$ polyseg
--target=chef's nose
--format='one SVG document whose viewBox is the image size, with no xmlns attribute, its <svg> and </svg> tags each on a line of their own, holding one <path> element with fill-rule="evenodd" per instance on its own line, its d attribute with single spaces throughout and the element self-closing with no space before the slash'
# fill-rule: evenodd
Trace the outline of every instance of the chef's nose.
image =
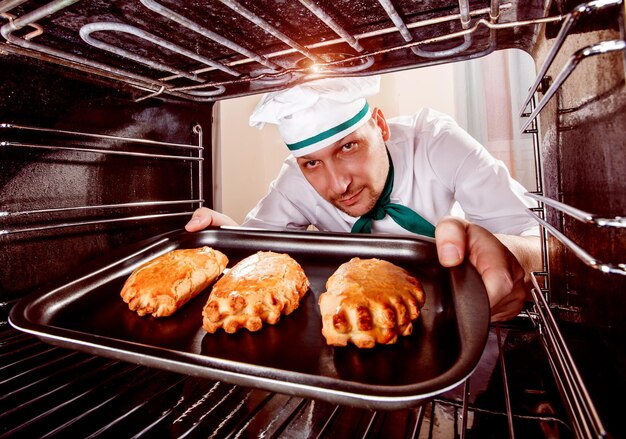
<svg viewBox="0 0 626 439">
<path fill-rule="evenodd" d="M 338 195 L 345 193 L 350 183 L 350 177 L 348 173 L 340 167 L 336 166 L 331 166 L 328 168 L 327 181 L 332 192 Z"/>
</svg>

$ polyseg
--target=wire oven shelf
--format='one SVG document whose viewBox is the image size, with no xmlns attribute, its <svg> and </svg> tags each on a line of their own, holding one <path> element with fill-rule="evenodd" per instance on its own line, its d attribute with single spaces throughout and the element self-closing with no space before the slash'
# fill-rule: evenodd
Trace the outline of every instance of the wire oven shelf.
<svg viewBox="0 0 626 439">
<path fill-rule="evenodd" d="M 626 225 L 624 218 L 620 216 L 607 218 L 584 211 L 544 196 L 543 191 L 543 173 L 541 167 L 541 151 L 539 138 L 538 117 L 548 102 L 557 92 L 582 60 L 592 56 L 626 50 L 622 25 L 622 39 L 605 41 L 585 47 L 575 52 L 567 61 L 553 83 L 544 90 L 542 99 L 537 103 L 535 97 L 541 87 L 545 85 L 546 74 L 560 51 L 566 38 L 581 18 L 604 10 L 622 6 L 620 13 L 623 21 L 623 2 L 619 0 L 594 1 L 580 5 L 567 15 L 557 36 L 519 112 L 520 116 L 528 118 L 521 126 L 521 132 L 533 133 L 537 167 L 537 190 L 525 195 L 539 202 L 539 208 L 527 210 L 541 226 L 544 266 L 541 272 L 531 273 L 533 306 L 528 316 L 535 322 L 568 411 L 576 437 L 607 437 L 607 433 L 594 405 L 552 312 L 554 305 L 550 301 L 550 280 L 547 253 L 548 246 L 547 237 L 548 232 L 563 244 L 587 265 L 604 273 L 626 275 L 626 264 L 620 263 L 602 262 L 593 257 L 566 235 L 546 221 L 546 208 L 550 207 L 579 221 L 597 228 L 623 229 Z M 539 277 L 543 280 L 540 286 Z"/>
<path fill-rule="evenodd" d="M 566 396 L 564 400 L 570 413 L 573 427 L 577 437 L 586 438 L 594 437 L 598 438 L 607 437 L 607 433 L 592 401 L 562 334 L 538 283 L 536 275 L 532 273 L 531 277 L 534 287 L 531 291 L 534 302 L 534 312 L 532 316 L 536 322 L 553 369 L 555 378 L 561 390 Z"/>
<path fill-rule="evenodd" d="M 490 400 L 475 400 L 479 379 L 471 378 L 452 391 L 412 409 L 388 411 L 350 407 L 187 376 L 47 345 L 30 335 L 0 324 L 0 354 L 7 360 L 0 385 L 0 399 L 9 408 L 0 414 L 0 438 L 38 437 L 50 434 L 66 437 L 109 437 L 117 435 L 139 437 L 263 437 L 397 437 L 460 438 L 480 436 L 483 427 L 492 433 L 497 425 L 498 437 L 527 437 L 524 432 L 535 432 L 534 438 L 545 428 L 561 432 L 561 437 L 571 437 L 572 431 L 563 412 L 526 410 L 511 405 L 511 386 L 520 381 L 513 349 L 537 331 L 531 327 L 504 326 L 492 328 L 490 343 L 500 360 L 492 364 L 493 374 L 502 378 L 491 382 L 494 390 Z M 531 401 L 541 395 L 546 398 L 539 406 L 553 406 L 544 383 L 534 382 L 528 386 Z M 506 341 L 511 334 L 521 334 L 511 342 Z"/>
<path fill-rule="evenodd" d="M 545 220 L 533 213 L 536 220 L 555 237 L 576 255 L 581 260 L 587 265 L 604 273 L 622 275 L 626 275 L 626 263 L 621 263 L 603 262 L 591 255 L 566 235 L 550 224 Z M 597 215 L 588 213 L 540 195 L 528 193 L 526 195 L 560 211 L 580 221 L 599 227 L 615 228 L 620 229 L 626 228 L 626 218 L 620 216 L 612 218 L 603 218 Z"/>
<path fill-rule="evenodd" d="M 160 218 L 183 216 L 190 216 L 192 211 L 173 211 L 162 213 L 120 216 L 116 210 L 134 208 L 145 209 L 151 207 L 168 207 L 172 210 L 179 205 L 194 205 L 200 208 L 203 204 L 203 151 L 202 127 L 197 123 L 192 129 L 198 140 L 197 145 L 175 143 L 75 131 L 71 131 L 6 123 L 0 123 L 0 136 L 9 132 L 43 134 L 46 138 L 46 142 L 33 143 L 13 140 L 0 140 L 0 148 L 17 148 L 50 151 L 70 151 L 82 154 L 112 155 L 126 157 L 132 160 L 138 158 L 181 162 L 189 162 L 196 167 L 197 177 L 191 179 L 190 199 L 143 201 L 123 203 L 75 206 L 16 211 L 0 210 L 0 224 L 8 224 L 17 219 L 40 216 L 47 216 L 49 220 L 44 225 L 8 227 L 0 228 L 0 237 L 7 237 L 24 233 L 37 233 L 51 230 L 100 224 L 150 220 Z M 110 144 L 119 143 L 125 149 L 112 149 L 107 147 L 73 146 L 52 144 L 56 136 L 69 137 L 84 142 L 91 140 L 103 141 Z M 95 211 L 112 212 L 117 216 L 112 218 L 88 219 L 73 221 L 64 220 L 54 221 L 51 214 L 62 213 L 70 214 L 82 212 L 91 213 Z M 137 146 L 173 150 L 166 154 L 157 152 L 132 150 Z"/>
<path fill-rule="evenodd" d="M 551 85 L 544 93 L 543 97 L 529 115 L 525 112 L 541 85 L 548 71 L 562 47 L 567 37 L 581 19 L 586 16 L 598 13 L 606 9 L 615 8 L 623 4 L 623 0 L 596 0 L 580 5 L 567 15 L 553 45 L 539 71 L 535 81 L 531 87 L 519 111 L 520 116 L 527 116 L 527 120 L 521 127 L 520 131 L 525 132 L 531 125 L 545 106 L 579 64 L 583 60 L 591 56 L 625 50 L 626 46 L 624 40 L 603 41 L 583 48 L 574 53 Z"/>
<path fill-rule="evenodd" d="M 613 9 L 622 6 L 619 10 L 621 20 L 623 21 L 623 0 L 595 0 L 580 5 L 567 15 L 557 36 L 529 92 L 520 109 L 520 117 L 528 117 L 521 127 L 521 132 L 527 132 L 538 133 L 536 126 L 537 117 L 547 104 L 550 99 L 555 95 L 582 60 L 592 56 L 617 52 L 623 52 L 626 58 L 626 42 L 624 38 L 624 29 L 621 25 L 622 39 L 603 41 L 580 49 L 571 56 L 553 82 L 543 93 L 543 97 L 538 103 L 534 103 L 534 97 L 544 80 L 549 69 L 562 48 L 567 37 L 574 28 L 577 22 L 586 16 L 596 14 L 608 9 Z M 626 218 L 622 216 L 607 218 L 592 214 L 544 196 L 538 182 L 538 189 L 536 193 L 525 194 L 541 203 L 540 212 L 547 205 L 580 221 L 598 227 L 622 229 L 626 227 Z M 603 262 L 592 256 L 563 233 L 545 220 L 545 211 L 541 218 L 536 212 L 530 211 L 540 225 L 548 231 L 587 265 L 604 273 L 626 275 L 626 263 Z M 531 112 L 527 113 L 529 104 Z M 536 157 L 541 157 L 539 152 Z"/>
</svg>

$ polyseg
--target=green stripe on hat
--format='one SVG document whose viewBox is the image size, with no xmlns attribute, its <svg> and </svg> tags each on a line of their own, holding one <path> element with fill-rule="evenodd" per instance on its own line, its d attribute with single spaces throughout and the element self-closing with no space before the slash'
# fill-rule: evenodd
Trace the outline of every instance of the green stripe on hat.
<svg viewBox="0 0 626 439">
<path fill-rule="evenodd" d="M 367 101 L 363 108 L 354 116 L 350 119 L 334 127 L 324 131 L 316 135 L 298 142 L 286 145 L 292 151 L 296 151 L 324 140 L 332 136 L 349 128 L 359 122 L 369 112 L 369 105 Z"/>
</svg>

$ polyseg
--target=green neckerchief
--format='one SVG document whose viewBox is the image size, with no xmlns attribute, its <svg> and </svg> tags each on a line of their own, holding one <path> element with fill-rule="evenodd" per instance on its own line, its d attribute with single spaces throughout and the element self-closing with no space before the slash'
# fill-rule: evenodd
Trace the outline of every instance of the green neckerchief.
<svg viewBox="0 0 626 439">
<path fill-rule="evenodd" d="M 371 233 L 372 220 L 382 220 L 387 214 L 398 224 L 405 229 L 414 233 L 431 237 L 434 237 L 435 227 L 421 216 L 408 207 L 389 202 L 393 186 L 394 174 L 394 169 L 390 154 L 387 150 L 389 161 L 389 171 L 383 191 L 375 206 L 368 212 L 359 218 L 352 227 L 351 233 Z"/>
</svg>

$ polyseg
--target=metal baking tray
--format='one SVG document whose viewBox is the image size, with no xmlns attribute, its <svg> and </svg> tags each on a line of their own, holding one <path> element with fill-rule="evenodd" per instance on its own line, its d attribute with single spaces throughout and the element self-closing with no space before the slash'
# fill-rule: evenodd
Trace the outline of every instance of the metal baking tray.
<svg viewBox="0 0 626 439">
<path fill-rule="evenodd" d="M 78 270 L 75 280 L 34 293 L 18 302 L 11 311 L 9 321 L 15 328 L 35 335 L 45 342 L 102 356 L 210 379 L 330 402 L 374 409 L 400 409 L 415 406 L 462 383 L 475 369 L 485 346 L 489 328 L 490 311 L 484 286 L 476 270 L 468 263 L 448 270 L 437 262 L 434 240 L 427 238 L 386 235 L 361 235 L 313 232 L 277 232 L 243 229 L 211 228 L 197 233 L 174 231 L 114 252 Z M 214 247 L 229 256 L 229 268 L 243 258 L 260 250 L 269 250 L 288 253 L 302 266 L 311 284 L 298 309 L 274 325 L 264 324 L 260 331 L 210 334 L 203 331 L 201 312 L 210 292 L 208 288 L 173 315 L 165 318 L 141 317 L 129 310 L 119 294 L 125 279 L 141 264 L 172 249 L 204 246 Z M 329 276 L 343 263 L 356 256 L 382 258 L 405 268 L 422 282 L 427 300 L 410 336 L 401 337 L 395 345 L 379 345 L 370 349 L 327 346 L 321 332 L 321 317 L 317 301 Z"/>
</svg>

